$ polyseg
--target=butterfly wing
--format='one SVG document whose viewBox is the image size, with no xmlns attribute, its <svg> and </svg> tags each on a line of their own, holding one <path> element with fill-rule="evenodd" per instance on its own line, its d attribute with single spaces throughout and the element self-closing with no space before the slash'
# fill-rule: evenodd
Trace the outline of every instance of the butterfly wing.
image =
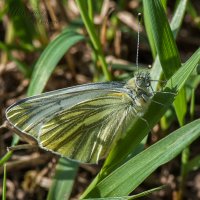
<svg viewBox="0 0 200 200">
<path fill-rule="evenodd" d="M 117 138 L 118 132 L 122 131 L 123 127 L 134 114 L 133 110 L 132 101 L 122 83 L 115 83 L 104 83 L 88 84 L 50 92 L 35 96 L 22 100 L 8 108 L 6 112 L 6 117 L 11 124 L 23 133 L 31 136 L 37 140 L 41 148 L 49 150 L 65 157 L 83 162 L 92 163 L 97 163 L 99 159 L 105 156 L 108 152 L 111 145 Z"/>
</svg>

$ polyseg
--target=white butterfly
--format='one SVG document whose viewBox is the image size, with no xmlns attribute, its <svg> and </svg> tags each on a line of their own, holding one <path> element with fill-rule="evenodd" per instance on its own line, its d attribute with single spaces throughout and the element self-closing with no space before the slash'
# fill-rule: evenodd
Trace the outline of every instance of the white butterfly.
<svg viewBox="0 0 200 200">
<path fill-rule="evenodd" d="M 20 135 L 31 138 L 38 143 L 41 148 L 51 151 L 64 157 L 86 163 L 97 163 L 98 160 L 106 156 L 112 146 L 135 117 L 141 117 L 149 103 L 152 96 L 150 73 L 142 72 L 137 72 L 134 77 L 127 82 L 112 82 L 88 84 L 66 88 L 23 99 L 9 107 L 6 111 L 6 117 L 9 122 L 17 131 Z"/>
</svg>

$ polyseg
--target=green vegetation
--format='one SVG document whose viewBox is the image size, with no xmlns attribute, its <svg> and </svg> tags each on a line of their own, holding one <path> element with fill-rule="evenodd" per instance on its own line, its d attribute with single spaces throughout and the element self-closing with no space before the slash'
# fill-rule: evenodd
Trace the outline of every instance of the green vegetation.
<svg viewBox="0 0 200 200">
<path fill-rule="evenodd" d="M 57 77 L 58 85 L 68 87 L 67 81 L 80 85 L 79 77 L 85 77 L 83 82 L 96 81 L 126 80 L 133 76 L 135 68 L 134 59 L 130 60 L 128 54 L 135 58 L 136 53 L 127 52 L 131 47 L 136 51 L 137 29 L 133 32 L 133 24 L 137 26 L 137 13 L 142 11 L 146 33 L 142 30 L 141 37 L 141 48 L 139 58 L 142 67 L 149 64 L 153 65 L 150 71 L 152 79 L 157 81 L 153 82 L 152 86 L 156 93 L 143 117 L 144 121 L 139 118 L 133 121 L 123 136 L 111 150 L 104 162 L 103 166 L 99 166 L 97 174 L 87 187 L 85 186 L 83 191 L 73 189 L 74 182 L 79 188 L 76 177 L 80 174 L 78 170 L 79 164 L 59 157 L 53 178 L 49 175 L 53 181 L 45 197 L 39 199 L 67 199 L 71 197 L 83 199 L 134 199 L 151 194 L 156 191 L 163 190 L 162 183 L 152 183 L 154 187 L 133 196 L 137 188 L 151 176 L 160 167 L 169 162 L 173 162 L 177 156 L 181 154 L 182 160 L 176 159 L 180 166 L 178 174 L 174 174 L 177 183 L 176 200 L 182 200 L 187 192 L 186 187 L 187 179 L 192 171 L 200 170 L 200 156 L 192 151 L 200 136 L 200 119 L 195 118 L 196 103 L 195 98 L 200 80 L 198 69 L 200 60 L 200 47 L 192 52 L 184 48 L 184 55 L 191 55 L 184 58 L 175 41 L 183 27 L 184 17 L 187 13 L 194 25 L 194 29 L 200 30 L 199 17 L 192 2 L 185 0 L 177 1 L 173 11 L 171 6 L 167 7 L 167 1 L 151 0 L 144 0 L 135 5 L 134 9 L 124 1 L 117 1 L 114 8 L 102 0 L 96 2 L 91 0 L 86 1 L 76 0 L 73 4 L 66 0 L 57 2 L 56 9 L 47 0 L 45 5 L 38 1 L 30 1 L 25 3 L 21 0 L 9 0 L 2 3 L 3 8 L 0 12 L 1 25 L 5 31 L 0 34 L 4 41 L 0 41 L 0 81 L 5 84 L 0 95 L 3 105 L 0 112 L 4 113 L 6 107 L 11 104 L 8 99 L 18 99 L 27 92 L 27 96 L 32 96 L 41 93 L 46 88 L 51 89 L 57 86 L 50 87 L 47 85 L 54 85 L 53 76 Z M 12 151 L 6 152 L 6 146 L 14 146 L 20 143 L 19 137 L 13 134 L 12 139 L 8 140 L 1 136 L 1 143 L 5 149 L 1 151 L 0 165 L 4 174 L 2 180 L 2 200 L 6 199 L 6 179 L 15 179 L 11 176 L 18 168 L 12 168 L 12 157 L 16 153 Z M 158 139 L 154 141 L 146 142 L 150 131 L 157 125 L 160 124 L 159 129 L 155 134 Z M 150 52 L 147 57 L 153 57 L 153 62 L 149 63 L 140 59 L 144 48 Z M 134 39 L 135 48 L 128 44 L 124 44 L 123 36 Z M 168 21 L 169 10 L 174 12 L 171 22 Z M 44 171 L 48 164 L 42 162 L 40 170 Z M 7 134 L 8 130 L 1 128 L 1 135 Z M 88 169 L 87 165 L 81 164 L 81 169 Z M 109 62 L 108 55 L 116 56 Z M 21 83 L 20 87 L 15 85 L 15 81 Z M 39 194 L 33 194 L 34 198 L 39 198 Z M 11 77 L 7 81 L 4 75 Z M 22 179 L 26 176 L 21 172 Z M 171 199 L 173 194 L 167 194 Z M 70 193 L 75 190 L 78 194 Z M 23 155 L 31 153 L 25 151 Z M 46 8 L 41 9 L 41 4 Z M 124 8 L 129 7 L 129 12 Z M 12 199 L 8 194 L 7 199 Z M 3 125 L 3 117 L 0 121 Z M 158 179 L 162 176 L 157 174 Z M 16 79 L 12 79 L 16 74 Z M 38 193 L 35 188 L 34 193 Z"/>
</svg>

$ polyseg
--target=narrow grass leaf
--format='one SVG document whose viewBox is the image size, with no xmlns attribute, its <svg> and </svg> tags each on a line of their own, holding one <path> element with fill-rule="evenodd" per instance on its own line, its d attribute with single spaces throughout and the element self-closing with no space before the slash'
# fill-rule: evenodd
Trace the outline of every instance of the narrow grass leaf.
<svg viewBox="0 0 200 200">
<path fill-rule="evenodd" d="M 111 79 L 111 75 L 108 69 L 108 67 L 105 58 L 103 54 L 103 52 L 100 41 L 97 35 L 95 26 L 94 25 L 89 17 L 88 12 L 88 8 L 85 2 L 80 0 L 76 0 L 76 2 L 79 8 L 81 16 L 86 28 L 93 46 L 94 52 L 96 55 L 102 67 L 102 70 L 107 81 L 110 81 Z"/>
<path fill-rule="evenodd" d="M 127 195 L 137 187 L 154 171 L 160 166 L 166 163 L 177 156 L 182 150 L 200 136 L 200 119 L 192 122 L 175 131 L 169 135 L 147 149 L 134 157 L 128 161 L 123 165 L 113 172 L 108 176 L 97 184 L 96 186 L 87 196 L 91 198 L 96 196 L 103 197 L 107 197 L 122 196 Z"/>
<path fill-rule="evenodd" d="M 153 38 L 158 54 L 162 67 L 165 76 L 168 80 L 177 70 L 177 69 L 181 67 L 181 62 L 177 47 L 169 24 L 162 5 L 160 1 L 158 0 L 154 0 L 150 1 L 146 0 L 143 0 L 144 8 L 144 14 L 147 15 L 146 18 L 148 17 L 152 32 Z M 179 122 L 181 125 L 184 124 L 184 119 L 187 109 L 186 98 L 185 93 L 183 88 L 179 93 L 179 94 L 176 98 L 174 105 Z"/>
<path fill-rule="evenodd" d="M 178 2 L 180 3 L 178 4 L 174 14 L 171 22 L 170 25 L 174 38 L 176 38 L 177 35 L 180 29 L 181 25 L 183 21 L 184 15 L 187 8 L 188 0 L 183 0 Z"/>
<path fill-rule="evenodd" d="M 149 25 L 151 25 L 150 20 L 152 20 L 148 17 L 149 16 L 145 14 L 144 16 L 145 30 L 147 31 L 147 35 L 149 42 L 151 50 L 152 55 L 155 60 L 157 53 L 156 48 L 153 37 L 152 29 L 150 28 L 153 28 Z"/>
<path fill-rule="evenodd" d="M 0 168 L 2 166 L 9 160 L 13 153 L 14 152 L 11 151 L 7 152 L 2 158 L 1 156 L 0 163 Z"/>
<path fill-rule="evenodd" d="M 187 1 L 189 0 L 181 0 L 183 1 L 179 1 L 179 3 L 177 7 L 171 22 L 170 25 L 174 38 L 176 38 L 178 34 L 178 30 L 180 29 L 183 19 L 187 6 Z M 151 76 L 153 80 L 160 80 L 162 73 L 162 69 L 160 61 L 158 56 L 157 56 L 153 65 L 151 72 Z M 152 84 L 152 88 L 153 87 L 155 91 L 159 82 L 155 82 Z M 145 28 L 147 24 L 150 30 L 150 23 L 145 23 Z M 149 35 L 148 31 L 147 29 L 147 34 Z M 148 19 L 149 19 L 148 15 L 147 18 Z M 153 28 L 152 26 L 151 28 Z"/>
<path fill-rule="evenodd" d="M 74 182 L 78 168 L 78 163 L 69 161 L 69 160 L 62 158 L 59 162 L 56 167 L 56 173 L 54 177 L 53 182 L 49 191 L 48 194 L 47 200 L 56 200 L 65 199 L 69 199 Z"/>
<path fill-rule="evenodd" d="M 29 96 L 41 93 L 47 81 L 55 68 L 57 64 L 65 53 L 66 53 L 68 49 L 78 42 L 79 42 L 85 38 L 81 35 L 73 31 L 63 31 L 58 37 L 49 44 L 40 57 L 35 66 L 30 84 L 28 91 L 28 96 Z"/>
<path fill-rule="evenodd" d="M 176 44 L 166 16 L 164 10 L 160 1 L 156 0 L 149 1 L 147 0 L 143 0 L 144 9 L 144 13 L 145 17 L 150 19 L 149 21 L 151 28 L 151 29 L 153 36 L 153 40 L 155 44 L 160 60 L 164 73 L 167 79 L 168 79 L 175 73 L 180 66 L 181 68 L 181 63 L 180 58 Z"/>
<path fill-rule="evenodd" d="M 3 182 L 2 195 L 2 200 L 6 200 L 6 182 L 7 178 L 6 169 L 6 164 L 4 164 L 4 171 Z"/>
<path fill-rule="evenodd" d="M 166 186 L 159 186 L 161 187 L 152 188 L 154 189 L 147 190 L 141 193 L 135 195 L 129 196 L 117 197 L 113 197 L 97 198 L 93 198 L 83 199 L 86 200 L 94 200 L 92 199 L 99 200 L 129 200 L 138 199 L 142 197 L 146 196 L 156 191 L 158 191 L 164 188 Z"/>
<path fill-rule="evenodd" d="M 131 124 L 130 128 L 127 132 L 125 137 L 118 141 L 116 148 L 112 149 L 100 173 L 96 177 L 84 193 L 83 196 L 84 197 L 93 189 L 98 182 L 99 182 L 109 174 L 116 169 L 127 159 L 128 155 L 132 153 L 138 146 L 142 139 L 148 134 L 150 126 L 151 128 L 157 123 L 168 108 L 172 103 L 174 99 L 174 94 L 169 92 L 168 94 L 164 93 L 158 93 L 154 96 L 153 100 L 150 105 L 149 108 L 143 117 L 148 121 L 149 127 L 145 123 L 145 122 L 141 120 L 137 120 L 135 123 Z M 200 47 L 192 56 L 175 74 L 172 79 L 168 81 L 166 87 L 166 91 L 170 91 L 167 89 L 176 89 L 176 91 L 180 91 L 183 86 L 188 78 L 199 62 L 200 58 Z M 162 105 L 157 104 L 154 102 L 160 102 Z"/>
</svg>

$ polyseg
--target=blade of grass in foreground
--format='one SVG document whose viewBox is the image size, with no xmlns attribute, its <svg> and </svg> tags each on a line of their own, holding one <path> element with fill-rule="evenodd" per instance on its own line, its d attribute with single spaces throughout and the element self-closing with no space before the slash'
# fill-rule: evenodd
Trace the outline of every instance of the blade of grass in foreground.
<svg viewBox="0 0 200 200">
<path fill-rule="evenodd" d="M 149 127 L 145 124 L 144 121 L 138 120 L 133 124 L 132 124 L 127 133 L 125 137 L 118 141 L 117 148 L 114 148 L 110 153 L 101 171 L 87 189 L 83 195 L 84 198 L 95 186 L 99 182 L 120 166 L 126 159 L 130 153 L 134 151 L 142 140 L 149 132 L 149 128 L 154 126 L 159 120 L 166 111 L 173 101 L 175 96 L 173 93 L 162 93 L 158 94 L 157 92 L 153 99 L 154 101 L 162 103 L 164 105 L 161 105 L 151 102 L 149 108 L 143 117 L 148 121 Z M 166 91 L 169 91 L 169 89 L 179 91 L 183 86 L 188 78 L 199 62 L 200 58 L 200 47 L 192 56 L 175 74 L 167 83 L 166 87 Z"/>
<path fill-rule="evenodd" d="M 56 167 L 56 173 L 53 180 L 50 190 L 49 189 L 47 200 L 53 200 L 59 199 L 57 200 L 64 199 L 69 199 L 76 175 L 78 168 L 78 164 L 74 162 L 72 162 L 66 159 L 62 158 L 59 162 Z"/>
<path fill-rule="evenodd" d="M 96 52 L 98 59 L 101 64 L 102 68 L 102 70 L 107 81 L 110 81 L 111 79 L 111 75 L 108 69 L 108 67 L 105 58 L 103 54 L 103 52 L 100 41 L 96 33 L 95 27 L 91 20 L 89 15 L 88 14 L 88 10 L 86 2 L 85 2 L 81 0 L 76 0 L 76 2 L 79 8 L 81 16 L 86 28 L 89 35 L 91 41 L 93 45 L 93 47 Z M 90 8 L 91 10 L 91 7 Z"/>
<path fill-rule="evenodd" d="M 187 6 L 187 1 L 189 0 L 184 0 L 180 1 L 175 12 L 171 22 L 170 25 L 174 38 L 176 38 L 178 33 L 179 28 L 180 29 L 183 19 Z M 151 78 L 154 80 L 160 80 L 162 73 L 162 69 L 160 61 L 158 57 L 157 55 L 151 71 Z M 152 30 L 150 29 L 152 28 L 148 22 L 149 17 L 145 15 L 145 16 L 143 17 L 147 17 L 147 22 L 145 18 L 145 25 L 147 32 L 147 36 L 148 35 L 152 33 L 148 33 L 148 30 Z M 153 89 L 156 90 L 157 86 L 159 83 L 155 81 L 152 84 Z"/>
<path fill-rule="evenodd" d="M 37 94 L 41 93 L 49 78 L 55 68 L 57 64 L 63 56 L 68 50 L 71 47 L 75 44 L 84 39 L 84 36 L 81 35 L 73 31 L 67 30 L 68 31 L 65 30 L 54 40 L 48 45 L 42 54 L 37 62 L 35 67 L 33 73 L 29 88 L 28 89 L 28 96 L 36 95 Z"/>
<path fill-rule="evenodd" d="M 90 193 L 85 196 L 89 198 L 96 197 L 108 197 L 123 196 L 127 195 L 135 189 L 140 184 L 154 171 L 160 166 L 164 164 L 172 159 L 178 155 L 184 148 L 190 144 L 200 136 L 200 119 L 192 122 L 175 131 L 166 137 L 134 157 L 128 161 L 123 165 L 117 169 L 104 179 L 97 184 Z"/>
<path fill-rule="evenodd" d="M 4 170 L 3 183 L 2 197 L 2 200 L 6 200 L 6 178 L 7 180 L 6 176 L 7 178 L 6 173 L 6 163 L 4 166 Z"/>
<path fill-rule="evenodd" d="M 113 150 L 106 161 L 105 165 L 105 169 L 106 173 L 108 173 L 114 168 L 113 163 L 116 164 L 121 162 L 133 151 L 144 137 L 146 136 L 149 131 L 149 128 L 154 126 L 159 120 L 166 111 L 168 107 L 172 104 L 173 101 L 175 96 L 171 93 L 165 94 L 167 93 L 157 93 L 154 97 L 147 111 L 144 116 L 144 117 L 147 121 L 149 125 L 149 127 L 145 124 L 145 122 L 141 120 L 137 120 L 135 124 L 131 125 L 131 126 L 125 137 L 119 141 L 119 146 L 118 144 L 116 149 L 115 147 Z M 180 91 L 187 79 L 190 75 L 199 62 L 200 56 L 200 49 L 198 49 L 193 55 L 175 74 L 167 83 L 166 88 L 164 91 L 168 91 L 168 89 L 172 90 Z M 163 105 L 160 105 L 154 102 L 159 102 Z"/>
<path fill-rule="evenodd" d="M 166 78 L 169 79 L 177 70 L 177 69 L 181 67 L 181 62 L 179 53 L 169 24 L 164 10 L 162 5 L 160 1 L 156 0 L 148 1 L 150 0 L 143 0 L 144 10 L 144 14 L 146 15 L 145 19 L 148 19 L 149 26 L 152 33 L 154 43 L 156 47 L 163 71 Z M 184 89 L 182 89 L 177 96 L 174 105 L 177 116 L 178 119 L 180 124 L 183 125 L 184 123 L 184 119 L 187 109 L 186 98 Z"/>
<path fill-rule="evenodd" d="M 154 189 L 147 190 L 141 193 L 134 195 L 130 196 L 114 197 L 97 198 L 96 197 L 95 200 L 128 200 L 138 199 L 142 197 L 146 196 L 156 191 L 158 191 L 164 188 L 166 186 L 159 186 L 161 187 L 152 188 Z M 95 198 L 88 198 L 86 199 L 83 200 L 94 200 L 94 199 Z"/>
<path fill-rule="evenodd" d="M 113 154 L 109 155 L 109 159 L 107 163 L 110 164 L 109 168 L 104 167 L 107 173 L 108 173 L 115 167 L 111 165 L 113 164 L 111 163 L 119 163 L 129 155 L 129 153 L 135 149 L 140 142 L 146 135 L 149 131 L 149 128 L 154 126 L 159 120 L 166 111 L 168 107 L 172 104 L 173 101 L 175 96 L 172 92 L 179 92 L 184 85 L 188 78 L 192 72 L 197 66 L 199 62 L 200 58 L 200 47 L 191 57 L 172 77 L 167 83 L 167 84 L 164 89 L 164 91 L 169 92 L 168 94 L 164 93 L 157 93 L 154 97 L 146 113 L 145 113 L 144 117 L 147 121 L 149 125 L 149 127 L 141 120 L 137 120 L 135 124 L 131 125 L 131 126 L 127 133 L 125 137 L 119 141 L 119 146 L 118 144 L 117 148 L 113 149 Z M 159 102 L 163 105 L 160 105 L 154 102 Z"/>
</svg>

